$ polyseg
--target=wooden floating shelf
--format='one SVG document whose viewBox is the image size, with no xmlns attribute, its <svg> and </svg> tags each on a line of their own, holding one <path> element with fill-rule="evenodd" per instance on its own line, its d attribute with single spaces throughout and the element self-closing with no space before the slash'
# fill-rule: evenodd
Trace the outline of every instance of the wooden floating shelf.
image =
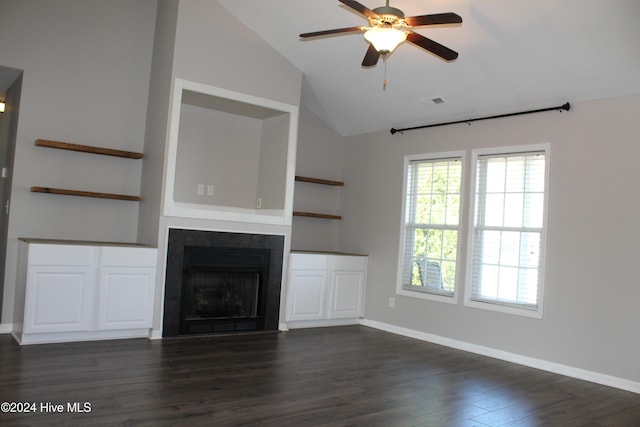
<svg viewBox="0 0 640 427">
<path fill-rule="evenodd" d="M 295 181 L 302 182 L 331 186 L 344 186 L 344 182 L 340 181 L 331 180 L 295 175 Z M 341 220 L 343 216 L 337 215 L 325 214 L 319 213 L 299 211 L 293 211 L 293 216 L 307 217 L 314 218 L 326 219 L 335 220 Z"/>
<path fill-rule="evenodd" d="M 138 196 L 124 195 L 119 194 L 105 193 L 84 191 L 65 189 L 54 188 L 44 187 L 35 187 L 31 187 L 31 192 L 54 194 L 61 195 L 65 195 L 87 197 L 110 199 L 122 200 L 129 201 L 139 201 L 142 199 Z"/>
<path fill-rule="evenodd" d="M 341 220 L 343 216 L 326 214 L 308 212 L 298 211 L 293 211 L 293 216 L 308 217 L 315 218 L 328 219 L 337 220 Z"/>
<path fill-rule="evenodd" d="M 37 139 L 34 145 L 45 147 L 81 152 L 119 157 L 133 159 L 143 159 L 143 153 L 120 150 L 76 144 L 73 144 L 65 142 Z"/>
<path fill-rule="evenodd" d="M 328 180 L 316 178 L 307 177 L 303 176 L 299 176 L 295 175 L 295 180 L 301 182 L 305 182 L 325 185 L 334 186 L 344 186 L 344 182 L 338 181 Z"/>
</svg>

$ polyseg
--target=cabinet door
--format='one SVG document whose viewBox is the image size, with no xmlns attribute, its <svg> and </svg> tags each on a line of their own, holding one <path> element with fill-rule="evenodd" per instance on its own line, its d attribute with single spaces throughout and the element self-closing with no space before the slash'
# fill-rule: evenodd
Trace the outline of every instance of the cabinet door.
<svg viewBox="0 0 640 427">
<path fill-rule="evenodd" d="M 362 310 L 364 287 L 364 271 L 333 271 L 331 279 L 330 305 L 328 315 L 328 319 L 347 318 L 356 318 L 362 316 Z"/>
<path fill-rule="evenodd" d="M 327 283 L 325 270 L 291 270 L 290 283 L 291 294 L 289 316 L 289 320 L 293 321 L 300 320 L 319 320 L 324 318 L 325 312 L 326 286 Z"/>
<path fill-rule="evenodd" d="M 148 328 L 152 327 L 153 309 L 155 282 L 155 268 L 113 267 L 101 267 L 100 272 L 98 307 L 98 329 L 103 330 L 117 329 Z"/>
<path fill-rule="evenodd" d="M 344 256 L 340 255 L 331 257 L 330 264 L 330 272 L 331 270 L 329 301 L 327 317 L 330 319 L 349 318 L 357 318 L 363 316 L 364 293 L 366 278 L 367 258 L 362 256 Z"/>
<path fill-rule="evenodd" d="M 64 332 L 84 331 L 92 329 L 92 316 L 94 305 L 94 275 L 92 267 L 54 266 L 30 266 L 27 272 L 27 284 L 25 306 L 24 333 L 33 333 Z"/>
</svg>

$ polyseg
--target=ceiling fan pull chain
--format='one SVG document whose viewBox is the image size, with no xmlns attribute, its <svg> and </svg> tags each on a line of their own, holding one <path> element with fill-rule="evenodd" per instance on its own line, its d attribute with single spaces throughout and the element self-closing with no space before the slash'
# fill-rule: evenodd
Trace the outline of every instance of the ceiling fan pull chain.
<svg viewBox="0 0 640 427">
<path fill-rule="evenodd" d="M 387 81 L 387 64 L 386 57 L 387 56 L 383 57 L 384 69 L 384 74 L 383 87 L 383 91 L 386 91 Z"/>
</svg>

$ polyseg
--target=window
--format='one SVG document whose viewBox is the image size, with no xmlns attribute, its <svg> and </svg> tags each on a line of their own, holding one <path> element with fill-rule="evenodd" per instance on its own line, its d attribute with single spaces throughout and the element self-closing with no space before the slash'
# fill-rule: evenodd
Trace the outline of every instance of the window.
<svg viewBox="0 0 640 427">
<path fill-rule="evenodd" d="M 470 264 L 466 295 L 466 304 L 539 317 L 541 313 L 543 257 L 547 185 L 547 171 L 548 147 L 538 146 L 524 152 L 502 153 L 489 152 L 475 153 L 474 160 L 476 165 L 473 219 L 470 240 Z"/>
<path fill-rule="evenodd" d="M 407 157 L 405 161 L 406 168 L 405 179 L 405 202 L 403 232 L 401 247 L 401 264 L 399 268 L 399 294 L 408 294 L 414 296 L 436 295 L 450 300 L 454 296 L 456 281 L 461 198 L 462 168 L 462 153 L 449 153 L 444 157 L 433 159 Z"/>
</svg>

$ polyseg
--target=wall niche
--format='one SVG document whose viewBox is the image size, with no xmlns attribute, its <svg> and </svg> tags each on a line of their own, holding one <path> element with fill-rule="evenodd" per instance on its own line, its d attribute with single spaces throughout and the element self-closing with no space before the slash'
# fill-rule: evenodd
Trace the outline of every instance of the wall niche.
<svg viewBox="0 0 640 427">
<path fill-rule="evenodd" d="M 176 79 L 174 85 L 169 137 L 169 148 L 165 191 L 164 216 L 171 216 L 287 225 L 291 224 L 298 112 L 298 107 L 241 93 L 188 81 Z"/>
</svg>

